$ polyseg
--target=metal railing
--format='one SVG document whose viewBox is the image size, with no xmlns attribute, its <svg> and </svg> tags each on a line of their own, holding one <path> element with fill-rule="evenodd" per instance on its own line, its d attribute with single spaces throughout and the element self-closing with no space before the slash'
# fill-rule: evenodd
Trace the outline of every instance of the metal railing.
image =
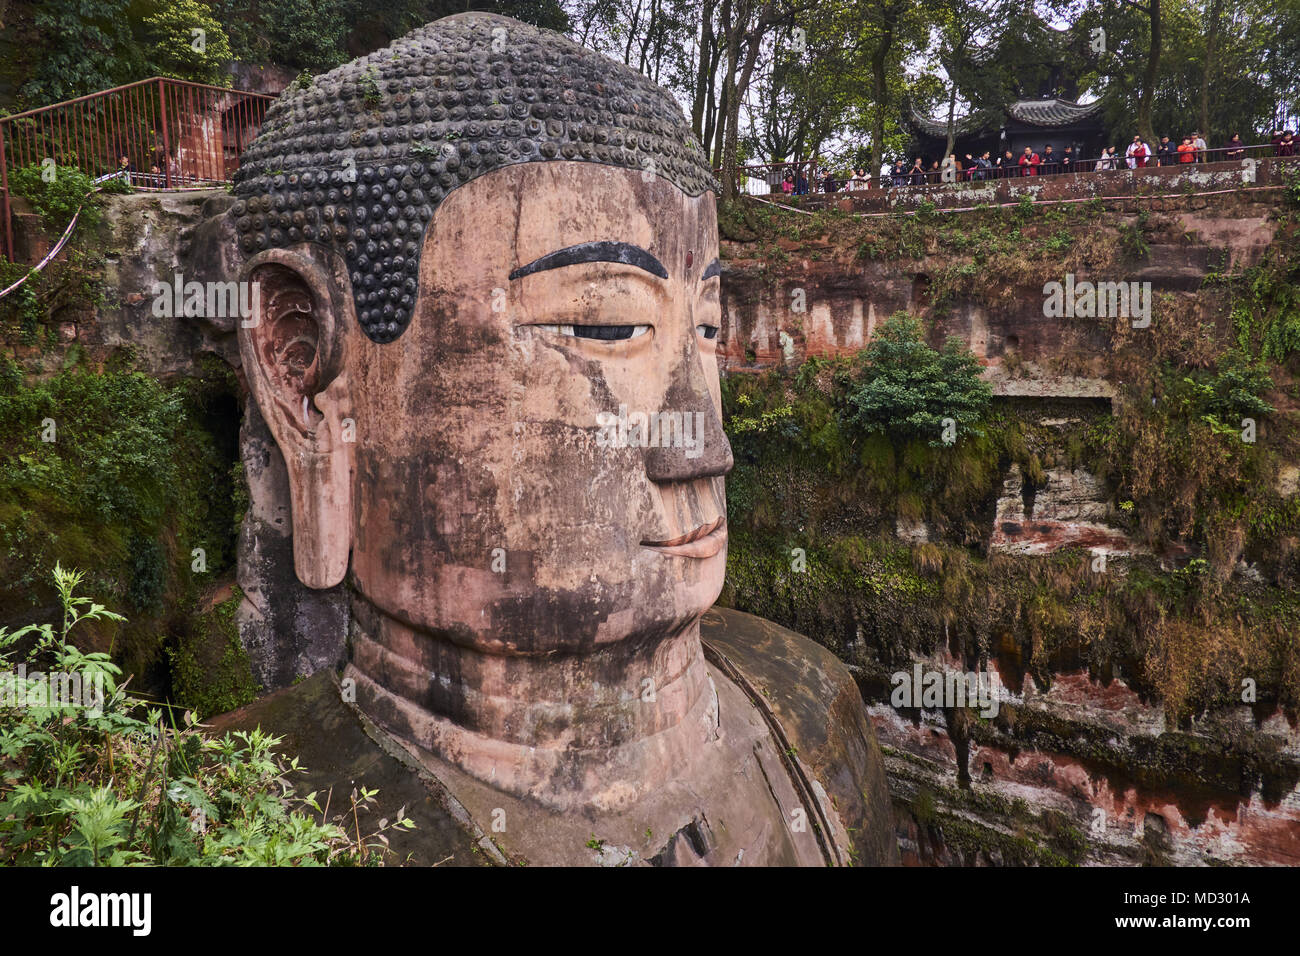
<svg viewBox="0 0 1300 956">
<path fill-rule="evenodd" d="M 32 165 L 75 167 L 96 180 L 121 174 L 139 189 L 205 188 L 230 182 L 244 149 L 256 135 L 273 96 L 159 77 L 155 77 L 44 107 L 0 118 L 0 214 L 5 257 L 12 260 L 14 250 L 9 171 Z"/>
<path fill-rule="evenodd" d="M 787 162 L 748 164 L 737 167 L 739 190 L 749 195 L 800 195 L 826 192 L 826 172 L 808 160 Z M 965 182 L 1020 178 L 1024 176 L 1057 176 L 1130 169 L 1126 157 L 1121 150 L 1114 158 L 1071 159 L 1067 165 L 1060 154 L 1045 162 L 1039 152 L 1040 162 L 1032 174 L 1019 164 L 1020 156 L 1013 156 L 1010 165 L 983 168 L 961 161 L 954 171 L 954 182 Z M 1197 163 L 1219 163 L 1278 156 L 1300 156 L 1300 139 L 1289 147 L 1281 143 L 1241 144 L 1197 151 L 1184 163 L 1176 153 L 1173 157 L 1157 157 L 1152 146 L 1141 168 L 1148 169 Z M 846 172 L 831 173 L 833 192 L 885 189 L 938 184 L 945 181 L 939 168 L 905 168 L 901 174 L 889 173 L 882 175 L 869 172 L 865 182 Z M 791 184 L 789 191 L 782 187 L 788 177 Z"/>
</svg>

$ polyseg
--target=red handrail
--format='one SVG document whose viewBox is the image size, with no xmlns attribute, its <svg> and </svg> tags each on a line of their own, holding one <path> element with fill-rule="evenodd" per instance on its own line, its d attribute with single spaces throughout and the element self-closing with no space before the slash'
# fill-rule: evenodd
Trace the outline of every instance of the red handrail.
<svg viewBox="0 0 1300 956">
<path fill-rule="evenodd" d="M 154 77 L 0 118 L 0 214 L 4 257 L 14 258 L 13 222 L 7 169 L 52 160 L 57 166 L 74 167 L 98 180 L 118 172 L 139 188 L 203 188 L 230 183 L 245 144 L 255 135 L 274 96 L 164 77 Z"/>
</svg>

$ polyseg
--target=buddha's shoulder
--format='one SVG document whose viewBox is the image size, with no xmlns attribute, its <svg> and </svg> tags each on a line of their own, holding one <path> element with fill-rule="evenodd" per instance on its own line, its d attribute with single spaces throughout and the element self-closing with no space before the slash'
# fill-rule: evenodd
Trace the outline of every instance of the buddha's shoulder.
<svg viewBox="0 0 1300 956">
<path fill-rule="evenodd" d="M 896 864 L 898 857 L 882 755 L 857 684 L 845 664 L 827 649 L 804 636 L 771 621 L 731 609 L 714 607 L 701 618 L 701 638 L 709 663 L 742 688 L 779 728 L 779 732 L 809 775 L 821 786 L 846 828 L 854 834 L 854 856 L 860 865 Z"/>
</svg>

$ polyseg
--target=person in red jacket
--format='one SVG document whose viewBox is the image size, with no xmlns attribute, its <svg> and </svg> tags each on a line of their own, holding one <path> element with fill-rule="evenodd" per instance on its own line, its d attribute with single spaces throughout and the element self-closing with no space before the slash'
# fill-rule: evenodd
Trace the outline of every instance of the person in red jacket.
<svg viewBox="0 0 1300 956">
<path fill-rule="evenodd" d="M 1037 175 L 1041 160 L 1038 154 L 1034 153 L 1031 147 L 1026 146 L 1022 155 L 1019 160 L 1019 164 L 1022 176 L 1033 176 Z"/>
<path fill-rule="evenodd" d="M 1191 163 L 1195 161 L 1197 151 L 1195 146 L 1192 141 L 1192 137 L 1186 136 L 1177 148 L 1178 160 L 1180 164 Z"/>
<path fill-rule="evenodd" d="M 1126 159 L 1129 169 L 1140 168 L 1145 168 L 1150 151 L 1139 135 L 1135 135 L 1133 141 L 1126 151 Z"/>
</svg>

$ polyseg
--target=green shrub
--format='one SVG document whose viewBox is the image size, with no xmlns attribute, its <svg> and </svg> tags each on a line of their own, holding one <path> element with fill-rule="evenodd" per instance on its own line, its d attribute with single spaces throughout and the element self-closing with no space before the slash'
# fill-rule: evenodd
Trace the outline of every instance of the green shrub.
<svg viewBox="0 0 1300 956">
<path fill-rule="evenodd" d="M 40 216 L 47 229 L 57 234 L 63 230 L 84 202 L 81 223 L 86 226 L 93 226 L 98 222 L 100 214 L 96 202 L 86 202 L 96 187 L 91 178 L 75 167 L 34 164 L 10 172 L 11 189 L 17 194 L 25 197 Z"/>
<path fill-rule="evenodd" d="M 1251 360 L 1248 356 L 1238 351 L 1230 351 L 1220 361 L 1217 373 L 1210 375 L 1194 375 L 1182 380 L 1186 388 L 1183 397 L 1192 415 L 1224 423 L 1235 431 L 1242 417 L 1259 417 L 1273 412 L 1274 408 L 1261 397 L 1262 393 L 1272 388 L 1274 384 L 1265 363 Z"/>
<path fill-rule="evenodd" d="M 201 718 L 230 711 L 251 702 L 259 690 L 252 674 L 249 659 L 240 639 L 235 616 L 244 595 L 236 586 L 231 597 L 192 619 L 187 633 L 180 638 L 169 654 L 172 662 L 172 698 L 186 708 L 194 710 Z"/>
<path fill-rule="evenodd" d="M 883 433 L 894 439 L 920 438 L 941 446 L 947 418 L 957 425 L 959 437 L 984 434 L 978 426 L 987 414 L 991 400 L 991 387 L 982 380 L 980 363 L 958 338 L 952 336 L 938 352 L 924 342 L 920 321 L 900 311 L 884 323 L 865 351 L 867 365 L 848 391 L 846 421 L 864 433 Z"/>
<path fill-rule="evenodd" d="M 54 580 L 62 609 L 62 625 L 29 625 L 11 634 L 0 628 L 0 661 L 7 665 L 24 644 L 26 672 L 5 670 L 0 676 L 6 696 L 0 696 L 0 864 L 92 866 L 157 865 L 333 865 L 379 864 L 387 852 L 384 830 L 415 826 L 402 812 L 367 836 L 315 818 L 321 811 L 314 794 L 298 795 L 286 777 L 303 769 L 274 751 L 280 740 L 256 730 L 209 738 L 200 733 L 187 713 L 180 727 L 167 726 L 160 711 L 130 696 L 115 682 L 121 672 L 104 653 L 84 653 L 67 640 L 77 625 L 118 616 L 76 594 L 82 575 L 55 567 Z M 76 677 L 84 690 L 99 686 L 103 696 L 85 692 L 75 701 L 45 698 L 34 672 Z M 362 790 L 354 795 L 347 817 L 374 804 L 376 791 Z"/>
</svg>

